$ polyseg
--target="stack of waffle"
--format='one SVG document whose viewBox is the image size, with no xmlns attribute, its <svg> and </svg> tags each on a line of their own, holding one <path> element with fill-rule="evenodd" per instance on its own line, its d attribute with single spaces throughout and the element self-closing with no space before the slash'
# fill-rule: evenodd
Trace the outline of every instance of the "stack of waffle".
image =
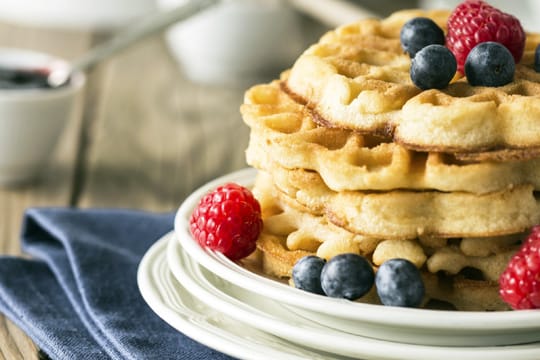
<svg viewBox="0 0 540 360">
<path fill-rule="evenodd" d="M 383 20 L 369 19 L 341 27 L 328 33 L 301 55 L 292 68 L 272 83 L 255 86 L 247 91 L 241 110 L 244 120 L 251 130 L 249 147 L 246 152 L 248 164 L 260 170 L 254 190 L 263 208 L 264 230 L 258 241 L 265 272 L 276 277 L 290 277 L 293 265 L 301 257 L 312 253 L 327 259 L 339 253 L 353 252 L 366 256 L 375 268 L 389 258 L 407 258 L 422 270 L 426 287 L 426 306 L 448 306 L 460 310 L 501 310 L 507 308 L 498 295 L 498 278 L 530 227 L 540 222 L 540 202 L 534 191 L 540 188 L 540 89 L 540 74 L 533 70 L 534 52 L 540 36 L 529 34 L 522 62 L 516 66 L 515 80 L 506 86 L 494 88 L 472 86 L 458 76 L 446 89 L 422 91 L 413 85 L 409 77 L 410 57 L 401 50 L 399 35 L 402 25 L 411 18 L 421 16 L 430 17 L 444 29 L 449 12 L 412 10 L 398 12 Z M 378 301 L 371 293 L 364 301 Z"/>
</svg>

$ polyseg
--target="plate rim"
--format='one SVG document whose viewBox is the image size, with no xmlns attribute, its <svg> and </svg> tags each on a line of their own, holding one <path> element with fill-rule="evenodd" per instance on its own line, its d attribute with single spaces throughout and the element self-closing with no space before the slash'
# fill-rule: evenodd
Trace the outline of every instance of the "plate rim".
<svg viewBox="0 0 540 360">
<path fill-rule="evenodd" d="M 457 328 L 468 331 L 487 330 L 495 331 L 516 330 L 540 330 L 540 310 L 526 310 L 493 312 L 436 310 L 395 307 L 373 304 L 367 304 L 316 295 L 299 290 L 249 271 L 227 258 L 222 254 L 203 248 L 193 239 L 189 231 L 189 216 L 201 197 L 219 185 L 229 182 L 235 182 L 244 186 L 252 186 L 257 170 L 252 168 L 246 168 L 219 177 L 203 185 L 190 194 L 178 208 L 174 220 L 174 230 L 181 245 L 199 264 L 228 281 L 268 297 L 296 306 L 330 315 L 348 319 L 412 328 L 427 328 L 435 330 L 453 330 Z"/>
<path fill-rule="evenodd" d="M 246 339 L 233 334 L 215 325 L 212 326 L 220 332 L 226 332 L 230 336 L 226 337 L 216 335 L 216 331 L 211 332 L 202 328 L 194 323 L 187 320 L 163 300 L 163 296 L 156 288 L 153 269 L 151 266 L 159 256 L 163 257 L 166 263 L 166 252 L 168 243 L 174 238 L 175 234 L 171 231 L 160 238 L 148 249 L 141 260 L 137 269 L 137 283 L 139 291 L 144 300 L 153 311 L 165 322 L 181 333 L 206 346 L 227 355 L 242 359 L 260 359 L 260 350 L 269 351 L 260 344 L 258 349 L 253 349 L 245 346 Z M 294 360 L 304 359 L 293 355 L 281 347 L 274 347 L 271 352 L 273 356 L 282 356 L 287 359 Z M 171 272 L 170 276 L 174 278 L 177 287 L 182 287 Z M 228 316 L 205 305 L 208 308 L 218 312 L 222 318 Z M 202 316 L 202 313 L 186 307 L 190 311 L 198 314 Z M 197 300 L 197 298 L 184 288 L 187 294 Z M 229 340 L 234 336 L 236 341 Z"/>
<path fill-rule="evenodd" d="M 296 337 L 295 341 L 302 341 L 303 337 L 315 342 L 325 339 L 327 343 L 335 342 L 336 349 L 346 346 L 350 354 L 345 353 L 342 348 L 340 353 L 335 355 L 346 356 L 363 356 L 390 359 L 429 359 L 453 356 L 463 359 L 505 359 L 509 356 L 518 359 L 540 354 L 540 342 L 520 345 L 494 346 L 439 346 L 416 344 L 407 344 L 345 333 L 338 330 L 323 327 L 319 331 L 326 331 L 326 335 L 309 328 L 300 330 L 307 332 L 299 337 L 293 333 L 295 326 L 289 326 L 287 321 L 283 320 L 281 324 L 276 324 L 272 332 L 277 336 Z M 222 305 L 228 302 L 227 296 L 238 300 L 232 295 L 212 284 L 214 294 L 208 295 L 210 290 L 196 278 L 190 279 L 191 271 L 182 269 L 178 256 L 178 251 L 185 251 L 180 243 L 172 239 L 167 248 L 167 257 L 170 269 L 175 277 L 184 284 L 186 284 L 186 289 L 203 302 L 217 304 L 221 307 L 218 311 L 225 311 L 229 314 L 236 309 L 234 304 Z M 241 310 L 242 314 L 233 315 L 238 320 L 244 322 L 252 320 L 256 323 L 255 327 L 263 328 L 263 321 L 272 322 L 267 318 L 274 315 L 263 311 L 265 315 L 256 316 L 261 310 L 256 308 L 251 304 L 246 305 L 254 309 L 250 315 L 248 310 Z M 186 253 L 188 258 L 193 262 L 194 266 L 203 267 L 195 260 Z M 207 269 L 211 276 L 227 281 L 216 274 Z M 215 299 L 220 296 L 215 293 L 224 294 L 225 299 Z M 317 349 L 323 351 L 322 347 Z M 256 294 L 259 298 L 262 295 Z M 267 301 L 276 301 L 271 299 Z"/>
</svg>

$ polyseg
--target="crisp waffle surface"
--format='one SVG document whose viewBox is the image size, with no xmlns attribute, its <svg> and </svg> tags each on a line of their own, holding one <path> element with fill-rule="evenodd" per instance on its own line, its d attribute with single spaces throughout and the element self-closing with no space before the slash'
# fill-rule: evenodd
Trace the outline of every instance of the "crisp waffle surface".
<svg viewBox="0 0 540 360">
<path fill-rule="evenodd" d="M 410 57 L 401 50 L 399 34 L 403 24 L 413 17 L 430 17 L 445 30 L 449 11 L 404 10 L 393 14 L 385 19 L 365 19 L 330 31 L 301 55 L 290 69 L 283 72 L 279 80 L 254 86 L 246 92 L 241 110 L 244 121 L 250 128 L 250 142 L 245 154 L 248 164 L 260 170 L 253 191 L 260 202 L 263 213 L 264 229 L 256 244 L 264 272 L 272 277 L 289 278 L 295 262 L 304 256 L 314 254 L 326 259 L 342 253 L 355 253 L 365 256 L 375 269 L 390 258 L 407 258 L 421 270 L 426 290 L 425 308 L 440 300 L 459 310 L 508 310 L 498 295 L 498 278 L 530 228 L 540 222 L 540 76 L 533 68 L 535 48 L 540 41 L 540 34 L 528 34 L 524 54 L 511 83 L 500 87 L 473 87 L 458 73 L 443 90 L 419 90 L 410 79 Z M 377 303 L 377 295 L 373 290 L 359 301 Z"/>
<path fill-rule="evenodd" d="M 317 173 L 303 170 L 289 170 L 275 165 L 270 173 L 273 182 L 280 191 L 285 201 L 296 208 L 318 215 L 324 214 L 334 224 L 355 233 L 371 237 L 391 239 L 408 239 L 420 236 L 436 236 L 448 238 L 457 237 L 477 237 L 496 236 L 522 232 L 540 222 L 540 201 L 535 196 L 532 186 L 524 185 L 503 191 L 479 195 L 462 192 L 445 193 L 433 191 L 413 191 L 399 190 L 384 192 L 347 191 L 337 192 L 330 190 Z"/>
<path fill-rule="evenodd" d="M 523 236 L 519 234 L 497 237 L 463 238 L 447 238 L 421 237 L 404 240 L 393 240 L 365 237 L 348 231 L 334 225 L 323 216 L 303 212 L 282 201 L 268 174 L 260 172 L 253 190 L 261 204 L 264 222 L 264 230 L 258 241 L 258 250 L 261 254 L 263 269 L 266 274 L 280 278 L 289 278 L 295 262 L 303 256 L 315 254 L 327 260 L 340 253 L 357 253 L 365 256 L 371 261 L 375 268 L 386 260 L 397 257 L 409 259 L 422 271 L 426 290 L 426 304 L 431 300 L 442 301 L 459 310 L 506 310 L 507 306 L 499 299 L 497 280 L 510 257 L 514 252 Z M 361 302 L 378 303 L 377 295 L 373 291 L 360 300 Z"/>
<path fill-rule="evenodd" d="M 284 79 L 289 92 L 300 99 L 317 114 L 317 121 L 325 126 L 352 129 L 365 133 L 387 136 L 406 147 L 414 150 L 453 153 L 461 159 L 474 160 L 496 159 L 500 160 L 534 158 L 540 154 L 540 101 L 540 74 L 533 70 L 534 49 L 540 40 L 539 34 L 528 34 L 525 53 L 521 62 L 517 64 L 514 81 L 502 87 L 472 87 L 464 77 L 457 76 L 446 89 L 422 91 L 413 85 L 409 77 L 410 59 L 400 48 L 399 32 L 402 26 L 409 19 L 419 16 L 430 17 L 444 29 L 449 12 L 445 11 L 406 10 L 395 13 L 383 20 L 370 19 L 343 26 L 326 34 L 300 56 Z"/>
<path fill-rule="evenodd" d="M 244 120 L 251 130 L 249 145 L 246 154 L 248 164 L 257 168 L 270 171 L 275 163 L 287 169 L 302 169 L 317 171 L 328 187 L 334 191 L 357 190 L 382 190 L 405 189 L 449 191 L 460 191 L 481 194 L 504 190 L 516 185 L 531 184 L 535 190 L 540 189 L 540 158 L 523 161 L 507 161 L 461 162 L 451 155 L 434 152 L 420 152 L 409 150 L 396 143 L 384 141 L 380 138 L 344 129 L 323 127 L 318 125 L 313 117 L 313 113 L 305 106 L 298 103 L 281 88 L 279 80 L 268 84 L 256 85 L 247 91 L 241 109 Z"/>
</svg>

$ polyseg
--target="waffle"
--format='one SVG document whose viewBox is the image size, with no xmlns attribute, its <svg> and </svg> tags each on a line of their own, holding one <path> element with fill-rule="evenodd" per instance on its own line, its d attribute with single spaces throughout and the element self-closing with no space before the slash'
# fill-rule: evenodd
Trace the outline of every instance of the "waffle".
<svg viewBox="0 0 540 360">
<path fill-rule="evenodd" d="M 333 225 L 323 217 L 302 212 L 289 206 L 280 200 L 279 193 L 272 185 L 267 174 L 262 174 L 258 179 L 253 191 L 261 203 L 264 222 L 264 230 L 258 240 L 257 246 L 262 258 L 263 272 L 278 278 L 290 278 L 293 264 L 304 256 L 315 254 L 326 259 L 341 253 L 357 253 L 368 257 L 376 267 L 386 260 L 397 257 L 408 259 L 421 269 L 426 287 L 426 304 L 430 300 L 437 300 L 452 304 L 454 308 L 461 310 L 502 310 L 507 308 L 498 297 L 497 279 L 522 237 L 521 234 L 504 237 L 468 239 L 437 239 L 433 238 L 402 240 L 385 240 L 362 237 Z M 375 292 L 371 292 L 359 301 L 374 303 L 378 302 Z M 472 279 L 466 273 L 472 269 L 475 275 Z M 462 245 L 472 241 L 473 246 Z"/>
<path fill-rule="evenodd" d="M 498 295 L 498 278 L 519 247 L 526 231 L 540 222 L 540 132 L 540 76 L 533 68 L 535 48 L 540 41 L 540 34 L 528 34 L 524 54 L 511 83 L 500 87 L 473 87 L 458 73 L 445 89 L 422 91 L 412 83 L 409 74 L 411 59 L 401 48 L 399 34 L 403 24 L 413 17 L 430 17 L 445 30 L 449 11 L 406 10 L 395 13 L 385 19 L 366 19 L 330 31 L 301 55 L 290 69 L 283 72 L 279 80 L 253 87 L 246 92 L 241 110 L 244 121 L 250 128 L 250 142 L 245 154 L 248 164 L 260 170 L 253 192 L 262 205 L 264 228 L 257 242 L 257 257 L 265 273 L 275 278 L 290 279 L 293 264 L 302 257 L 313 254 L 328 259 L 343 252 L 364 255 L 375 269 L 390 258 L 407 258 L 420 269 L 426 289 L 425 308 L 441 301 L 458 310 L 508 310 Z M 377 293 L 373 290 L 359 301 L 377 303 Z"/>
<path fill-rule="evenodd" d="M 535 196 L 532 186 L 526 185 L 517 187 L 504 191 L 480 195 L 461 192 L 446 193 L 431 191 L 416 192 L 399 190 L 386 192 L 370 192 L 350 191 L 336 192 L 329 189 L 317 173 L 303 170 L 288 170 L 274 164 L 270 173 L 273 182 L 280 191 L 282 197 L 292 206 L 304 211 L 319 215 L 325 214 L 332 223 L 351 232 L 374 238 L 395 239 L 409 239 L 421 236 L 434 236 L 447 238 L 460 237 L 478 237 L 497 236 L 523 232 L 540 222 L 540 201 Z"/>
<path fill-rule="evenodd" d="M 375 249 L 380 240 L 353 233 L 335 225 L 322 216 L 317 216 L 310 213 L 301 211 L 289 205 L 284 201 L 279 191 L 274 187 L 270 176 L 264 172 L 259 172 L 257 179 L 257 186 L 252 190 L 261 204 L 265 220 L 264 227 L 275 236 L 287 236 L 286 245 L 288 249 L 293 250 L 317 251 L 317 255 L 328 259 L 342 252 L 352 252 L 365 255 L 372 253 Z"/>
<path fill-rule="evenodd" d="M 383 20 L 370 19 L 343 26 L 326 34 L 300 56 L 284 79 L 287 91 L 303 101 L 316 115 L 316 120 L 324 126 L 351 129 L 364 133 L 384 135 L 411 150 L 453 153 L 461 160 L 503 160 L 532 158 L 540 156 L 540 122 L 536 121 L 540 116 L 540 75 L 532 68 L 534 50 L 540 39 L 539 34 L 528 34 L 523 60 L 516 66 L 514 82 L 501 87 L 473 87 L 462 77 L 457 76 L 446 89 L 421 91 L 411 82 L 409 74 L 410 58 L 400 47 L 399 33 L 402 26 L 409 19 L 419 16 L 430 17 L 444 29 L 449 12 L 445 11 L 406 10 L 395 13 Z"/>
<path fill-rule="evenodd" d="M 334 191 L 357 190 L 389 190 L 398 189 L 437 190 L 446 192 L 459 191 L 481 194 L 503 190 L 511 186 L 530 184 L 536 189 L 540 189 L 540 158 L 524 161 L 466 163 L 458 161 L 452 156 L 434 152 L 424 153 L 408 150 L 399 144 L 385 142 L 380 138 L 362 134 L 349 130 L 322 127 L 317 125 L 310 110 L 298 103 L 281 89 L 279 80 L 269 84 L 257 85 L 247 91 L 241 109 L 244 120 L 251 130 L 249 146 L 246 151 L 247 164 L 267 171 L 276 163 L 288 169 L 302 169 L 317 171 L 328 187 Z"/>
</svg>

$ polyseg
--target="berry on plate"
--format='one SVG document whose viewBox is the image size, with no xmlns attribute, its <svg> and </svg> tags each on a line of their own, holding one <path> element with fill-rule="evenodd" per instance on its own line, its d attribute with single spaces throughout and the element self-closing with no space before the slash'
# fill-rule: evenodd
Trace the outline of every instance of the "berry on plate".
<svg viewBox="0 0 540 360">
<path fill-rule="evenodd" d="M 474 47 L 468 55 L 465 65 L 465 74 L 469 83 L 474 86 L 502 86 L 508 84 L 513 80 L 515 71 L 515 65 L 514 60 L 507 48 L 500 44 L 495 42 L 484 42 Z"/>
<path fill-rule="evenodd" d="M 419 307 L 425 294 L 425 289 L 420 272 L 416 266 L 410 260 L 395 258 L 385 261 L 378 269 L 375 276 L 375 283 L 378 295 L 383 304 L 389 306 L 412 307 Z"/>
<path fill-rule="evenodd" d="M 339 298 L 344 298 L 350 300 L 355 300 L 363 296 L 372 288 L 374 280 L 374 272 L 372 266 L 365 257 L 352 253 L 344 253 L 332 257 L 324 266 L 321 273 L 321 286 L 325 294 L 330 297 Z"/>
<path fill-rule="evenodd" d="M 434 44 L 445 45 L 445 36 L 443 30 L 431 19 L 423 17 L 416 17 L 406 22 L 401 29 L 400 34 L 401 48 L 413 58 L 416 54 L 419 51 L 426 46 Z"/>
<path fill-rule="evenodd" d="M 528 237 L 523 244 L 519 251 L 513 256 L 499 280 L 499 293 L 502 299 L 514 309 L 536 309 L 540 308 L 540 226 L 535 226 Z"/>
<path fill-rule="evenodd" d="M 412 60 L 410 71 L 411 79 L 416 86 L 423 90 L 430 89 L 441 89 L 446 87 L 455 75 L 457 66 L 455 56 L 444 46 L 435 44 L 429 45 L 420 50 Z"/>
<path fill-rule="evenodd" d="M 233 261 L 246 257 L 256 249 L 256 241 L 262 229 L 262 222 L 260 205 L 249 189 L 234 183 L 229 183 L 219 187 L 202 197 L 190 217 L 190 232 L 200 245 L 222 253 Z"/>
<path fill-rule="evenodd" d="M 322 269 L 326 263 L 325 259 L 319 257 L 314 255 L 309 255 L 303 257 L 296 262 L 292 270 L 292 277 L 295 287 L 299 289 L 317 294 L 324 295 L 321 285 L 321 275 Z"/>
<path fill-rule="evenodd" d="M 446 38 L 446 45 L 454 54 L 457 60 L 459 72 L 463 73 L 466 58 L 469 53 L 474 47 L 480 43 L 490 41 L 498 42 L 504 45 L 511 53 L 516 64 L 520 61 L 524 50 L 526 36 L 523 28 L 517 18 L 509 14 L 505 13 L 481 0 L 469 0 L 462 3 L 456 7 L 450 16 L 447 23 L 448 30 Z"/>
</svg>

